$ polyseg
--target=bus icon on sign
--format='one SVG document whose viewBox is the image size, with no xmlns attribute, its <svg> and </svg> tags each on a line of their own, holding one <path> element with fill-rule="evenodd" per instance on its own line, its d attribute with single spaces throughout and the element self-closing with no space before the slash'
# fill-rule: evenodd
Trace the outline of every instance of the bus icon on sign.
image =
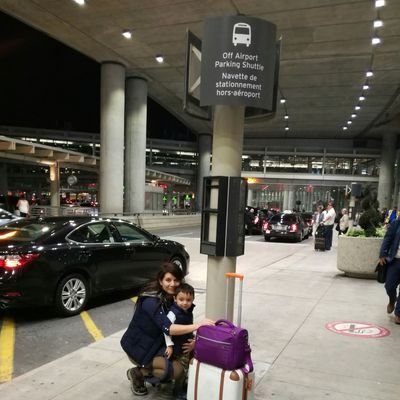
<svg viewBox="0 0 400 400">
<path fill-rule="evenodd" d="M 251 28 L 249 24 L 245 23 L 236 23 L 233 27 L 232 42 L 235 47 L 238 44 L 244 44 L 248 47 L 250 46 L 251 42 Z"/>
</svg>

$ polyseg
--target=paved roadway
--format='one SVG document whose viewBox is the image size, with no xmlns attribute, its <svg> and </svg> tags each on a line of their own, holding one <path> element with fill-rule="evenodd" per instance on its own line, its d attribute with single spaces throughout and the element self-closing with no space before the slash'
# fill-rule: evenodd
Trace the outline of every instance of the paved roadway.
<svg viewBox="0 0 400 400">
<path fill-rule="evenodd" d="M 90 304 L 88 310 L 80 315 L 68 318 L 56 318 L 48 309 L 31 309 L 3 312 L 0 316 L 0 383 L 14 378 L 31 370 L 74 351 L 93 342 L 113 334 L 125 328 L 130 320 L 133 309 L 133 298 L 137 293 L 133 291 L 98 299 Z M 172 229 L 166 231 L 152 231 L 160 236 L 170 238 L 185 244 L 191 257 L 190 273 L 187 281 L 194 286 L 199 294 L 205 291 L 205 277 L 204 262 L 207 256 L 199 254 L 199 227 Z M 266 248 L 276 247 L 281 258 L 287 257 L 285 249 L 292 253 L 297 245 L 308 246 L 312 250 L 312 240 L 308 239 L 299 244 L 274 243 L 265 243 L 262 235 L 246 236 L 246 242 L 263 242 Z M 268 254 L 266 251 L 265 256 L 267 265 Z"/>
</svg>

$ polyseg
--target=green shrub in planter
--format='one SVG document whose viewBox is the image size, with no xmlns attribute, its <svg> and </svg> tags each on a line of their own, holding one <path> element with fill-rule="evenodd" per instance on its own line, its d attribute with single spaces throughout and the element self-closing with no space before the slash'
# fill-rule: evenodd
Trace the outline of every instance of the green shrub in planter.
<svg viewBox="0 0 400 400">
<path fill-rule="evenodd" d="M 371 235 L 366 235 L 366 231 L 363 229 L 356 228 L 352 228 L 347 232 L 346 236 L 353 237 L 371 237 Z M 378 237 L 383 238 L 385 234 L 385 230 L 383 227 L 379 227 L 375 229 L 375 233 L 374 237 Z"/>
</svg>

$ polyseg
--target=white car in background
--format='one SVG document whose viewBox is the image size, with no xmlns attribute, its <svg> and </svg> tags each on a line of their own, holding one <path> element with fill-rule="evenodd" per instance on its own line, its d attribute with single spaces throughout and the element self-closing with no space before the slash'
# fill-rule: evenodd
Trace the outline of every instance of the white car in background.
<svg viewBox="0 0 400 400">
<path fill-rule="evenodd" d="M 12 221 L 15 221 L 21 219 L 25 219 L 22 217 L 20 217 L 11 213 L 8 211 L 1 208 L 0 209 L 0 226 L 5 225 Z"/>
</svg>

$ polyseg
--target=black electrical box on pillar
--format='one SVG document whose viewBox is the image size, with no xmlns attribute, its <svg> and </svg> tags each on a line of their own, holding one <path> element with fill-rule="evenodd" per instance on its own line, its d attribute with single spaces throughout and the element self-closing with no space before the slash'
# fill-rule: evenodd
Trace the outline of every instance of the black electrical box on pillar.
<svg viewBox="0 0 400 400">
<path fill-rule="evenodd" d="M 220 256 L 235 257 L 244 254 L 244 240 L 245 236 L 244 227 L 244 213 L 246 204 L 247 190 L 247 180 L 243 178 L 239 177 L 216 176 L 216 177 L 204 177 L 202 212 L 201 237 L 201 244 L 200 253 L 214 256 Z"/>
</svg>

